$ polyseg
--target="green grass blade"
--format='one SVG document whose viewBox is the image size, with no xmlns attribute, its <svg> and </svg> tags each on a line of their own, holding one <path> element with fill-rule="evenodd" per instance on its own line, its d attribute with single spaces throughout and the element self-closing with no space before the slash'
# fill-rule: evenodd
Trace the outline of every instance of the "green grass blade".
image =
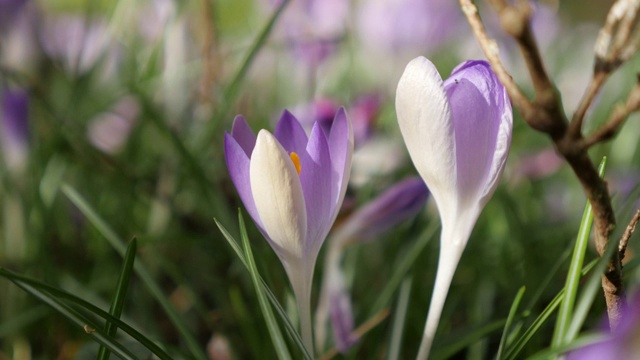
<svg viewBox="0 0 640 360">
<path fill-rule="evenodd" d="M 313 359 L 305 347 L 299 334 L 290 321 L 285 311 L 280 304 L 277 299 L 264 280 L 260 277 L 261 282 L 264 290 L 272 305 L 285 325 L 285 329 L 290 338 L 291 338 L 302 352 L 305 360 L 309 360 Z M 237 242 L 224 226 L 216 219 L 214 219 L 215 222 L 225 239 L 229 244 L 237 255 L 247 270 L 250 270 L 243 251 Z"/>
<path fill-rule="evenodd" d="M 252 281 L 254 285 L 260 306 L 267 325 L 267 327 L 279 359 L 286 360 L 291 359 L 291 355 L 290 355 L 275 318 L 265 295 L 258 271 L 256 266 L 250 246 L 243 219 L 241 214 L 239 212 L 239 219 L 242 243 L 243 243 L 244 251 Z"/>
<path fill-rule="evenodd" d="M 154 354 L 163 360 L 170 360 L 173 358 L 157 345 L 132 327 L 118 318 L 113 317 L 109 313 L 82 299 L 63 290 L 48 285 L 36 280 L 25 277 L 2 268 L 0 268 L 0 276 L 5 277 L 17 285 L 22 284 L 35 289 L 45 294 L 49 294 L 83 309 L 110 322 L 115 324 L 119 329 L 125 332 L 144 346 Z"/>
<path fill-rule="evenodd" d="M 429 359 L 440 360 L 450 359 L 457 353 L 489 335 L 490 334 L 499 330 L 504 327 L 505 321 L 504 319 L 500 320 L 497 320 L 481 326 L 456 338 L 455 343 L 450 343 L 441 347 L 434 347 L 432 354 Z"/>
<path fill-rule="evenodd" d="M 601 274 L 603 274 L 606 268 L 608 261 L 617 249 L 617 242 L 611 240 L 604 254 L 600 259 L 596 259 L 597 263 L 594 268 L 594 272 L 584 285 L 580 298 L 577 303 L 573 316 L 565 337 L 565 342 L 567 343 L 573 341 L 577 336 L 579 331 L 582 326 L 597 295 L 601 286 Z"/>
<path fill-rule="evenodd" d="M 258 36 L 255 40 L 245 58 L 242 62 L 242 64 L 233 77 L 224 94 L 224 99 L 220 115 L 226 117 L 228 111 L 233 105 L 237 97 L 242 82 L 246 76 L 247 72 L 261 48 L 263 47 L 272 31 L 275 24 L 290 1 L 291 0 L 284 0 L 276 9 L 271 17 Z M 213 126 L 218 122 L 211 122 Z"/>
<path fill-rule="evenodd" d="M 124 359 L 136 360 L 136 356 L 122 345 L 115 341 L 96 326 L 96 324 L 78 312 L 49 294 L 23 282 L 17 281 L 12 282 L 25 291 L 51 307 L 60 314 L 84 330 L 87 335 L 95 341 L 103 346 L 107 347 L 116 355 Z"/>
<path fill-rule="evenodd" d="M 527 359 L 529 360 L 546 360 L 557 357 L 572 350 L 580 348 L 599 342 L 606 340 L 608 338 L 606 335 L 598 334 L 593 334 L 591 335 L 586 335 L 572 342 L 563 344 L 557 348 L 549 348 L 537 353 L 532 356 Z"/>
<path fill-rule="evenodd" d="M 564 344 L 567 333 L 573 314 L 574 307 L 579 285 L 581 270 L 588 245 L 589 236 L 593 220 L 593 214 L 591 205 L 588 201 L 583 214 L 579 230 L 570 265 L 565 286 L 565 295 L 559 310 L 558 316 L 552 340 L 552 347 L 558 347 Z M 604 157 L 599 166 L 599 176 L 603 177 L 606 166 L 606 157 Z"/>
<path fill-rule="evenodd" d="M 558 308 L 564 297 L 564 287 L 554 298 L 532 324 L 514 344 L 507 353 L 505 359 L 510 360 L 516 360 L 519 353 L 533 336 L 553 313 Z M 598 262 L 595 259 L 582 269 L 582 275 L 586 274 L 592 270 Z"/>
<path fill-rule="evenodd" d="M 109 313 L 116 318 L 120 318 L 124 307 L 124 303 L 126 295 L 133 269 L 137 247 L 137 241 L 134 237 L 130 243 L 125 254 L 123 267 L 119 278 L 114 296 Z M 105 333 L 112 338 L 117 334 L 117 326 L 109 321 L 107 319 L 105 326 Z M 99 360 L 108 360 L 110 354 L 109 350 L 102 346 L 100 346 L 97 358 Z"/>
<path fill-rule="evenodd" d="M 394 272 L 383 290 L 378 297 L 371 310 L 371 316 L 373 316 L 388 306 L 395 292 L 400 285 L 413 264 L 414 264 L 428 243 L 429 243 L 436 233 L 439 227 L 437 222 L 432 222 L 419 236 L 417 241 L 404 253 L 398 258 L 401 259 L 401 263 L 393 267 Z"/>
<path fill-rule="evenodd" d="M 173 325 L 174 325 L 181 337 L 185 342 L 191 353 L 197 360 L 208 360 L 201 346 L 185 325 L 180 315 L 155 281 L 152 275 L 141 262 L 134 263 L 134 269 L 136 273 L 147 287 L 152 296 L 156 299 Z M 117 252 L 123 256 L 126 250 L 123 242 L 110 227 L 95 211 L 84 199 L 84 198 L 71 187 L 65 184 L 61 187 L 63 192 L 69 199 L 97 229 Z"/>
<path fill-rule="evenodd" d="M 507 339 L 509 336 L 509 331 L 514 320 L 520 303 L 525 292 L 525 288 L 523 285 L 519 290 L 513 302 L 509 312 L 503 332 L 500 342 L 496 358 L 500 360 L 504 357 L 502 357 L 503 352 L 506 346 Z"/>
<path fill-rule="evenodd" d="M 409 299 L 411 291 L 412 279 L 410 278 L 406 278 L 401 285 L 397 304 L 394 313 L 394 319 L 391 332 L 391 338 L 387 360 L 395 360 L 399 359 L 401 347 L 403 331 L 405 327 L 405 321 L 407 313 Z"/>
</svg>

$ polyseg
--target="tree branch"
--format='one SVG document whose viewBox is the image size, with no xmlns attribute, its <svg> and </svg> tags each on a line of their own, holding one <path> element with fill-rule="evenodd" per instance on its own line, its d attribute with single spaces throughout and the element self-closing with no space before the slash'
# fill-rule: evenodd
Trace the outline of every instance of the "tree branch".
<svg viewBox="0 0 640 360">
<path fill-rule="evenodd" d="M 516 6 L 504 0 L 488 0 L 499 16 L 503 29 L 516 40 L 528 69 L 531 81 L 535 90 L 535 101 L 531 102 L 515 83 L 501 62 L 498 55 L 499 50 L 495 41 L 489 38 L 479 17 L 477 9 L 472 0 L 459 0 L 460 5 L 475 35 L 492 67 L 510 95 L 514 105 L 521 113 L 525 121 L 533 128 L 550 136 L 557 150 L 566 160 L 578 178 L 592 206 L 594 213 L 596 244 L 599 255 L 603 256 L 611 233 L 615 226 L 615 218 L 606 184 L 600 177 L 587 152 L 588 148 L 582 136 L 581 125 L 587 110 L 609 74 L 619 65 L 619 54 L 612 60 L 597 61 L 593 79 L 572 119 L 571 131 L 563 110 L 560 95 L 547 73 L 535 39 L 530 29 L 531 8 L 526 1 L 518 1 Z M 619 322 L 623 301 L 623 291 L 619 253 L 617 251 L 610 260 L 602 280 L 611 327 L 616 328 Z M 612 34 L 616 20 L 623 17 L 611 14 L 626 8 L 614 5 L 610 13 L 608 24 L 610 31 L 600 33 Z M 616 129 L 623 122 L 616 117 L 607 123 L 611 129 Z M 601 46 L 606 46 L 605 54 L 610 54 L 610 38 L 601 41 Z M 640 0 L 617 0 L 626 4 L 640 3 Z M 591 139 L 603 141 L 604 137 Z M 629 36 L 619 36 L 628 40 Z M 611 64 L 603 67 L 602 64 Z"/>
<path fill-rule="evenodd" d="M 623 234 L 619 243 L 619 247 L 618 251 L 620 255 L 619 255 L 621 260 L 624 259 L 625 254 L 628 243 L 630 239 L 634 232 L 637 225 L 640 220 L 640 209 L 638 209 L 625 230 Z"/>
</svg>

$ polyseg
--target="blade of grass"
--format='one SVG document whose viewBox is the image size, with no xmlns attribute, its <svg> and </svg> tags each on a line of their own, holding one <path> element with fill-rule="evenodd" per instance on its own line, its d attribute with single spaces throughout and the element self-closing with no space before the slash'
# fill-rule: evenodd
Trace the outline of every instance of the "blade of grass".
<svg viewBox="0 0 640 360">
<path fill-rule="evenodd" d="M 517 310 L 521 301 L 525 291 L 525 287 L 523 285 L 519 290 L 513 302 L 509 312 L 503 332 L 500 342 L 496 358 L 498 359 L 502 359 L 502 354 L 505 348 L 507 339 L 509 335 L 509 329 L 510 329 L 517 312 Z"/>
<path fill-rule="evenodd" d="M 494 321 L 479 327 L 470 332 L 468 332 L 464 335 L 457 337 L 455 342 L 441 347 L 434 347 L 431 358 L 438 360 L 450 359 L 458 352 L 490 334 L 497 331 L 505 325 L 505 319 Z"/>
<path fill-rule="evenodd" d="M 394 319 L 391 334 L 391 338 L 387 360 L 395 360 L 399 359 L 403 332 L 405 326 L 405 322 L 410 294 L 411 292 L 412 278 L 409 277 L 404 280 L 401 285 L 397 303 L 394 313 Z"/>
<path fill-rule="evenodd" d="M 85 333 L 95 341 L 100 344 L 110 349 L 114 354 L 119 356 L 124 359 L 136 360 L 136 356 L 123 346 L 117 342 L 113 341 L 111 337 L 103 333 L 93 322 L 76 311 L 67 305 L 61 302 L 54 297 L 26 283 L 13 281 L 16 285 L 28 293 L 37 298 L 49 306 L 76 325 L 84 329 Z"/>
<path fill-rule="evenodd" d="M 573 341 L 577 336 L 580 329 L 584 323 L 595 298 L 598 293 L 601 286 L 601 274 L 603 274 L 606 268 L 608 261 L 617 249 L 617 242 L 611 241 L 608 246 L 604 255 L 598 260 L 593 273 L 584 286 L 579 300 L 573 314 L 571 322 L 568 328 L 564 339 L 566 343 Z"/>
<path fill-rule="evenodd" d="M 589 236 L 593 219 L 593 214 L 591 204 L 587 201 L 583 215 L 571 261 L 567 276 L 565 287 L 565 295 L 560 307 L 552 340 L 552 347 L 558 347 L 564 344 L 570 322 L 573 315 L 573 311 L 578 290 L 581 270 L 588 245 Z M 604 157 L 599 166 L 599 176 L 603 177 L 606 166 L 606 157 Z"/>
<path fill-rule="evenodd" d="M 432 222 L 419 236 L 417 241 L 404 253 L 398 258 L 401 259 L 399 264 L 393 267 L 394 272 L 383 290 L 378 297 L 371 310 L 372 315 L 378 313 L 387 306 L 396 290 L 400 285 L 410 268 L 415 262 L 426 246 L 434 236 L 439 227 L 438 223 Z"/>
<path fill-rule="evenodd" d="M 563 344 L 556 348 L 549 348 L 540 352 L 539 352 L 528 358 L 528 360 L 546 360 L 551 359 L 575 349 L 581 348 L 589 345 L 595 343 L 603 341 L 609 337 L 601 334 L 593 334 L 584 336 L 572 342 Z"/>
<path fill-rule="evenodd" d="M 25 277 L 2 268 L 0 268 L 0 275 L 8 279 L 17 285 L 22 284 L 27 285 L 47 295 L 54 296 L 68 302 L 108 321 L 113 323 L 121 330 L 125 332 L 153 353 L 163 360 L 171 360 L 172 358 L 161 348 L 138 331 L 126 323 L 119 319 L 112 316 L 107 312 L 88 302 L 63 290 L 51 286 L 36 280 Z"/>
<path fill-rule="evenodd" d="M 563 288 L 554 298 L 532 324 L 514 344 L 507 353 L 505 359 L 510 360 L 518 359 L 516 357 L 519 353 L 533 336 L 542 326 L 551 315 L 558 308 L 564 297 L 564 293 L 565 289 Z M 597 263 L 596 259 L 583 268 L 582 273 L 583 276 L 593 269 Z"/>
<path fill-rule="evenodd" d="M 260 306 L 270 335 L 277 354 L 279 359 L 291 359 L 291 355 L 290 355 L 275 318 L 264 293 L 263 288 L 250 246 L 243 219 L 241 214 L 239 211 L 239 220 L 241 236 L 245 255 L 252 281 L 254 285 Z"/>
<path fill-rule="evenodd" d="M 134 263 L 134 269 L 136 273 L 147 287 L 152 296 L 156 299 L 173 325 L 174 325 L 181 337 L 186 343 L 192 355 L 199 360 L 208 360 L 200 345 L 193 335 L 189 332 L 180 315 L 155 281 L 152 275 L 141 262 Z M 64 184 L 61 189 L 67 197 L 96 228 L 105 238 L 114 249 L 123 257 L 126 250 L 123 242 L 110 227 L 84 199 L 81 195 L 68 185 Z"/>
<path fill-rule="evenodd" d="M 132 273 L 134 264 L 137 246 L 137 241 L 134 237 L 129 244 L 126 251 L 122 271 L 119 278 L 114 296 L 109 313 L 116 318 L 120 318 L 123 309 L 127 291 Z M 117 326 L 109 321 L 107 319 L 105 326 L 105 333 L 112 338 L 117 334 Z M 108 360 L 110 355 L 109 350 L 102 346 L 100 346 L 97 358 L 97 360 Z"/>
<path fill-rule="evenodd" d="M 224 94 L 224 99 L 220 116 L 226 116 L 228 111 L 234 105 L 241 84 L 247 74 L 249 68 L 269 37 L 274 26 L 282 14 L 284 10 L 289 4 L 290 0 L 285 0 L 280 3 L 267 23 L 251 46 L 251 48 L 242 62 L 242 64 L 227 87 L 227 88 Z M 213 124 L 218 123 L 213 121 L 211 123 Z"/>
<path fill-rule="evenodd" d="M 285 328 L 289 336 L 303 353 L 303 357 L 307 360 L 313 359 L 305 347 L 299 334 L 290 321 L 286 313 L 280 304 L 277 299 L 264 280 L 260 277 L 261 282 L 264 290 L 272 305 L 285 325 Z M 247 262 L 242 249 L 240 247 L 237 242 L 224 226 L 215 218 L 213 219 L 226 240 L 237 255 L 247 270 L 249 269 Z"/>
</svg>

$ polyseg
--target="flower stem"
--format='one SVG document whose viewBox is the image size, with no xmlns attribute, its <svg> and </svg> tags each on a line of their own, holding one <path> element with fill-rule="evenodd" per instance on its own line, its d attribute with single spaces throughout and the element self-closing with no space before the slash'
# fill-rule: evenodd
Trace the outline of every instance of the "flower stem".
<svg viewBox="0 0 640 360">
<path fill-rule="evenodd" d="M 427 318 L 417 358 L 417 360 L 426 360 L 428 357 L 450 286 L 454 274 L 460 258 L 465 246 L 469 235 L 461 237 L 457 227 L 450 227 L 443 223 L 440 245 L 441 243 L 440 253 L 435 283 Z"/>
</svg>

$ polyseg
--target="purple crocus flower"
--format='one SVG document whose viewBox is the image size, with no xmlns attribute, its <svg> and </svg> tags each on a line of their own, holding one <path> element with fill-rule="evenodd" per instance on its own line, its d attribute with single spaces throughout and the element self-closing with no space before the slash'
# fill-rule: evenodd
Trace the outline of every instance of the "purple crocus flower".
<svg viewBox="0 0 640 360">
<path fill-rule="evenodd" d="M 3 154 L 7 168 L 20 171 L 25 167 L 28 150 L 29 131 L 28 122 L 28 95 L 26 91 L 17 89 L 5 89 L 1 95 L 2 98 L 0 118 L 2 125 L 1 135 Z"/>
<path fill-rule="evenodd" d="M 282 262 L 291 283 L 298 303 L 303 341 L 312 354 L 313 346 L 311 327 L 310 298 L 313 273 L 319 250 L 335 220 L 344 198 L 349 177 L 353 147 L 353 132 L 345 111 L 341 109 L 337 113 L 330 129 L 326 133 L 317 122 L 308 137 L 296 118 L 289 111 L 284 112 L 273 135 L 266 130 L 261 130 L 256 137 L 242 116 L 236 116 L 231 134 L 225 134 L 225 157 L 231 178 L 248 212 Z"/>
<path fill-rule="evenodd" d="M 408 64 L 398 84 L 396 98 L 396 108 L 400 129 L 413 163 L 432 193 L 440 214 L 442 225 L 439 262 L 433 294 L 418 358 L 425 359 L 428 355 L 454 272 L 479 214 L 494 192 L 503 171 L 510 145 L 512 126 L 512 109 L 507 93 L 486 61 L 467 61 L 455 68 L 449 78 L 443 82 L 434 65 L 424 57 L 418 57 Z"/>
</svg>

